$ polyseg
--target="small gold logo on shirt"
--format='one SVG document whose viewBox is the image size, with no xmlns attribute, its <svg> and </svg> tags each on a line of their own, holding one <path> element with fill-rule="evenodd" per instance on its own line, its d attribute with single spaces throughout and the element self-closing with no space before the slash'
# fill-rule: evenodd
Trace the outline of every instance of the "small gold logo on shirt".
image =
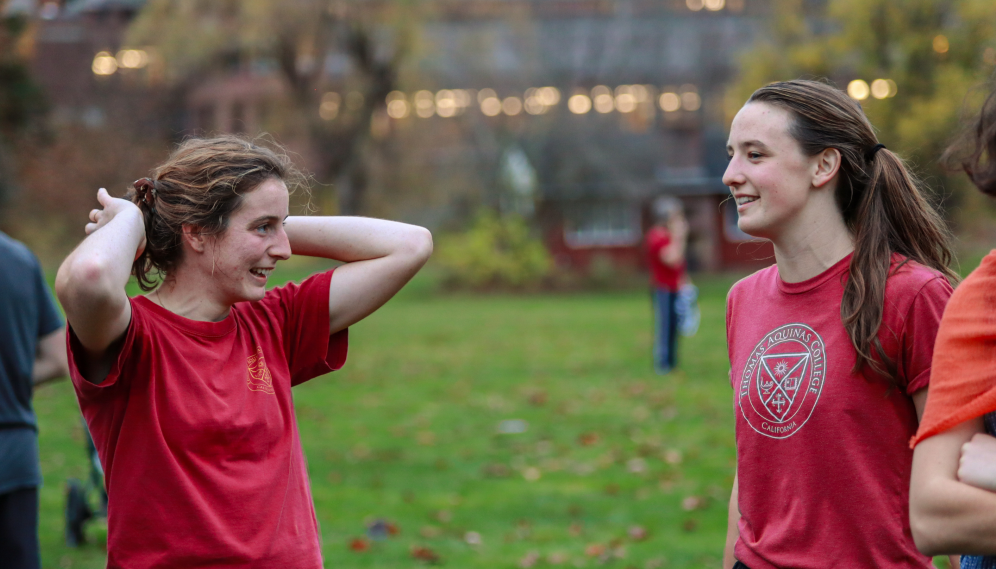
<svg viewBox="0 0 996 569">
<path fill-rule="evenodd" d="M 261 348 L 257 346 L 257 354 L 248 357 L 248 370 L 249 374 L 247 380 L 248 388 L 253 391 L 261 391 L 268 394 L 274 394 L 274 390 L 272 384 L 272 378 L 270 373 L 266 366 L 263 354 Z"/>
</svg>

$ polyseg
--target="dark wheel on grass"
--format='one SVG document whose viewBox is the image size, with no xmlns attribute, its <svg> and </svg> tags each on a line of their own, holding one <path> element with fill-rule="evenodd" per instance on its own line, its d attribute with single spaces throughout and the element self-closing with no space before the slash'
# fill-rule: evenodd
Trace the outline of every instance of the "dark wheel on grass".
<svg viewBox="0 0 996 569">
<path fill-rule="evenodd" d="M 68 479 L 66 487 L 65 535 L 67 547 L 77 547 L 85 543 L 85 538 L 83 527 L 86 521 L 91 518 L 93 514 L 87 502 L 85 489 L 82 483 L 76 479 Z"/>
</svg>

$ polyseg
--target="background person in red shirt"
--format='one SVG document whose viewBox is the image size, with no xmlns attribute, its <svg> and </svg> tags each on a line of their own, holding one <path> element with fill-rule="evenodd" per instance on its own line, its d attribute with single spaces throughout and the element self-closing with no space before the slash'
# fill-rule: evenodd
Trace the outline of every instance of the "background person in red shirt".
<svg viewBox="0 0 996 569">
<path fill-rule="evenodd" d="M 654 224 L 646 234 L 645 241 L 651 278 L 654 325 L 653 362 L 657 374 L 668 374 L 677 364 L 678 317 L 676 313 L 676 303 L 678 292 L 686 277 L 686 256 L 688 227 L 680 200 L 666 195 L 654 201 L 652 208 Z"/>
<path fill-rule="evenodd" d="M 837 89 L 815 81 L 786 81 L 759 88 L 735 116 L 728 141 L 729 165 L 723 178 L 736 200 L 741 231 L 773 242 L 776 264 L 736 283 L 728 294 L 727 333 L 736 418 L 737 466 L 730 503 L 724 567 L 816 569 L 829 567 L 932 568 L 931 559 L 917 550 L 909 527 L 909 490 L 912 453 L 908 445 L 925 402 L 934 342 L 943 309 L 952 291 L 948 232 L 899 158 L 879 143 L 859 104 Z"/>
<path fill-rule="evenodd" d="M 126 200 L 113 198 L 102 188 L 97 194 L 102 208 L 91 211 L 86 238 L 60 267 L 55 286 L 67 314 L 70 369 L 78 399 L 103 465 L 108 496 L 108 568 L 195 567 L 321 568 L 322 564 L 318 528 L 294 412 L 291 387 L 344 365 L 348 328 L 388 301 L 422 266 L 433 249 L 429 231 L 410 225 L 366 218 L 289 216 L 288 183 L 297 179 L 286 155 L 239 136 L 186 140 L 150 177 L 139 180 Z M 268 273 L 293 253 L 343 261 L 343 266 L 267 292 Z M 124 290 L 131 273 L 148 294 L 129 299 Z"/>
</svg>

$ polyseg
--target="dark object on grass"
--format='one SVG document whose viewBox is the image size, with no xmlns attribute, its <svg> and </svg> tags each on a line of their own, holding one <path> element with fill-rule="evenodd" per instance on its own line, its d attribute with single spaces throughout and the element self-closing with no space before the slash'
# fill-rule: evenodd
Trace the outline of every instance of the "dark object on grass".
<svg viewBox="0 0 996 569">
<path fill-rule="evenodd" d="M 87 449 L 87 454 L 90 464 L 90 470 L 88 479 L 85 483 L 72 477 L 66 482 L 65 534 L 66 543 L 68 547 L 78 547 L 86 543 L 84 527 L 89 520 L 97 518 L 107 518 L 107 495 L 103 485 L 103 470 L 91 437 L 85 423 L 83 428 L 86 435 Z M 91 505 L 91 496 L 96 493 L 97 507 Z"/>
<path fill-rule="evenodd" d="M 376 519 L 367 526 L 366 534 L 370 539 L 379 541 L 398 534 L 400 531 L 396 524 L 387 520 L 381 519 Z"/>
</svg>

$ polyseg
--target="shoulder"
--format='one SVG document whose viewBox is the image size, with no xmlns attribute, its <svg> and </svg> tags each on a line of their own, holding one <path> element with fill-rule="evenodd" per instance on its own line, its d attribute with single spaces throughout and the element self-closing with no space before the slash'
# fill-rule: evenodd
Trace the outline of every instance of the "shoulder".
<svg viewBox="0 0 996 569">
<path fill-rule="evenodd" d="M 731 299 L 738 295 L 750 292 L 759 288 L 764 288 L 777 285 L 778 274 L 777 265 L 773 265 L 757 271 L 747 276 L 742 278 L 733 284 L 728 295 L 728 299 Z"/>
<path fill-rule="evenodd" d="M 991 312 L 996 306 L 996 249 L 982 260 L 981 264 L 967 277 L 959 285 L 952 295 L 949 310 L 953 315 L 957 314 L 966 317 L 971 317 L 970 311 L 982 311 Z"/>
<path fill-rule="evenodd" d="M 39 266 L 37 259 L 27 246 L 4 233 L 0 231 L 0 256 L 7 271 L 12 268 L 20 268 L 29 267 L 34 268 Z"/>
<path fill-rule="evenodd" d="M 940 295 L 946 298 L 950 296 L 953 288 L 945 275 L 939 271 L 894 254 L 887 283 L 887 294 L 891 299 L 896 300 L 907 297 L 911 299 L 921 294 Z"/>
</svg>

